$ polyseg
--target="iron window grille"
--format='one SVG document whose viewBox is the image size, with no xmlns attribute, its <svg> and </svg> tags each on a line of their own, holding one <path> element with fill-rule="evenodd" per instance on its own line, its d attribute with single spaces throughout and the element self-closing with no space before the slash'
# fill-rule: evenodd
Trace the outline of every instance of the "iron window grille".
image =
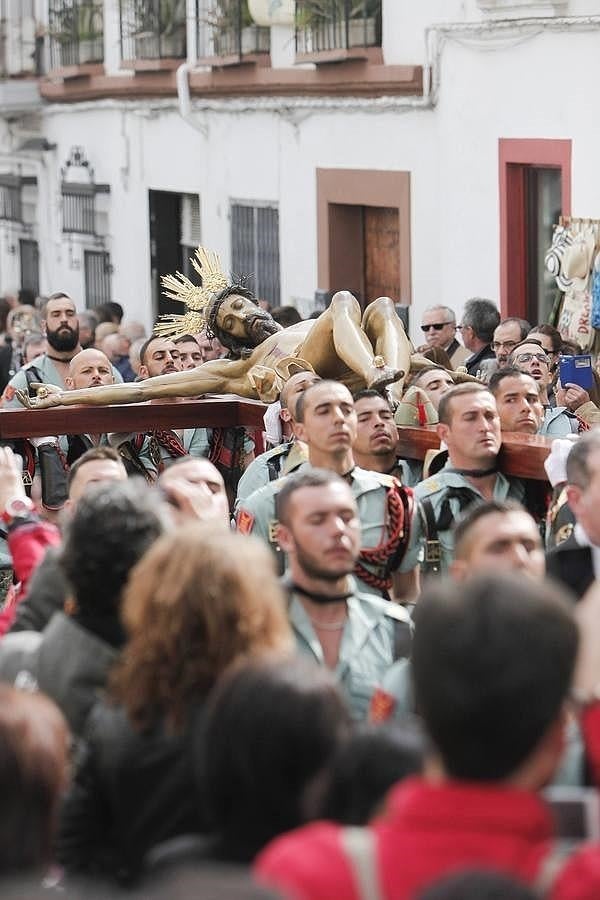
<svg viewBox="0 0 600 900">
<path fill-rule="evenodd" d="M 120 0 L 119 8 L 120 14 L 121 58 L 125 60 L 159 59 L 166 58 L 185 58 L 187 54 L 186 31 L 186 0 Z"/>
<path fill-rule="evenodd" d="M 0 0 L 0 76 L 5 77 L 33 73 L 41 75 L 39 47 L 39 41 L 44 40 L 36 35 L 36 24 L 34 0 L 20 0 L 19 4 L 12 0 Z"/>
<path fill-rule="evenodd" d="M 21 176 L 7 173 L 5 174 L 0 174 L 0 220 L 14 222 L 23 224 L 24 220 L 23 216 L 22 187 L 29 184 L 33 185 L 37 184 L 37 180 L 35 176 Z"/>
<path fill-rule="evenodd" d="M 84 250 L 84 257 L 85 294 L 86 308 L 96 307 L 111 300 L 111 281 L 112 267 L 109 252 L 103 251 Z"/>
<path fill-rule="evenodd" d="M 296 0 L 296 17 L 295 40 L 297 54 L 307 54 L 338 50 L 381 46 L 381 0 Z"/>
<path fill-rule="evenodd" d="M 246 56 L 270 52 L 270 29 L 256 25 L 250 15 L 247 0 L 197 0 L 197 54 L 199 59 L 208 59 L 212 57 L 230 58 L 234 61 Z"/>
<path fill-rule="evenodd" d="M 232 271 L 239 276 L 248 276 L 247 285 L 260 298 L 266 300 L 273 306 L 280 306 L 279 218 L 278 207 L 271 205 L 255 205 L 240 203 L 232 203 L 231 211 Z"/>
<path fill-rule="evenodd" d="M 50 0 L 48 29 L 50 49 L 50 63 L 51 69 L 102 62 L 104 58 L 104 35 L 103 4 L 102 0 Z"/>
</svg>

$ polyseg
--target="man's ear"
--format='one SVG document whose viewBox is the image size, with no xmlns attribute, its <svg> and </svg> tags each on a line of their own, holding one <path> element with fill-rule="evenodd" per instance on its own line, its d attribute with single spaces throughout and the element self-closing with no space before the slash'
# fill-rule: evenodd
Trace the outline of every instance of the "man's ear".
<svg viewBox="0 0 600 900">
<path fill-rule="evenodd" d="M 277 523 L 276 533 L 277 541 L 281 550 L 287 553 L 294 550 L 295 544 L 289 528 L 281 523 Z"/>
<path fill-rule="evenodd" d="M 443 423 L 438 423 L 436 426 L 436 432 L 441 441 L 447 442 L 446 441 L 449 431 L 449 426 Z"/>
<path fill-rule="evenodd" d="M 65 385 L 68 390 L 72 390 L 74 387 L 73 377 L 67 376 L 65 378 Z"/>
<path fill-rule="evenodd" d="M 297 438 L 306 442 L 307 435 L 304 423 L 292 419 L 293 431 Z"/>
<path fill-rule="evenodd" d="M 450 563 L 448 571 L 451 577 L 457 582 L 461 583 L 465 581 L 470 574 L 470 567 L 467 561 L 462 559 L 455 559 Z"/>
<path fill-rule="evenodd" d="M 568 484 L 566 488 L 566 495 L 568 504 L 576 518 L 578 518 L 578 514 L 584 492 L 580 487 L 576 485 Z"/>
<path fill-rule="evenodd" d="M 139 378 L 141 379 L 145 379 L 149 377 L 150 377 L 149 374 L 148 370 L 146 366 L 142 364 L 139 369 Z"/>
<path fill-rule="evenodd" d="M 285 408 L 281 408 L 280 413 L 279 411 L 279 416 L 282 421 L 286 423 L 291 421 L 292 417 L 290 412 L 289 409 Z"/>
</svg>

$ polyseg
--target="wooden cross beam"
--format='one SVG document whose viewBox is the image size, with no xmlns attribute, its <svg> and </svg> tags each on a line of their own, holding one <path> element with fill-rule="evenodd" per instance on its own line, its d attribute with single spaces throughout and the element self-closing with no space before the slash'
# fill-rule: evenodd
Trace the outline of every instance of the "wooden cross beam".
<svg viewBox="0 0 600 900">
<path fill-rule="evenodd" d="M 266 406 L 261 402 L 237 398 L 221 398 L 171 402 L 149 402 L 128 405 L 56 407 L 51 409 L 29 410 L 0 410 L 0 439 L 65 434 L 94 434 L 110 432 L 141 432 L 153 429 L 205 427 L 223 427 L 244 426 L 252 430 L 263 430 Z"/>
<path fill-rule="evenodd" d="M 502 435 L 503 441 L 500 456 L 500 467 L 504 474 L 525 478 L 548 481 L 543 465 L 544 461 L 548 455 L 554 439 L 542 436 L 505 432 Z M 404 458 L 423 459 L 429 449 L 439 449 L 440 441 L 436 433 L 435 426 L 414 427 L 401 425 L 398 429 L 399 435 L 399 455 Z"/>
<path fill-rule="evenodd" d="M 218 398 L 175 402 L 149 402 L 137 404 L 95 407 L 83 406 L 61 407 L 44 410 L 0 410 L 0 439 L 65 434 L 119 432 L 140 432 L 158 428 L 225 427 L 244 426 L 252 430 L 263 431 L 266 406 L 261 402 L 237 398 Z M 504 474 L 547 481 L 543 464 L 552 444 L 552 438 L 504 432 L 501 454 L 501 467 Z M 435 426 L 416 427 L 402 426 L 398 428 L 400 457 L 423 459 L 427 450 L 440 448 Z"/>
</svg>

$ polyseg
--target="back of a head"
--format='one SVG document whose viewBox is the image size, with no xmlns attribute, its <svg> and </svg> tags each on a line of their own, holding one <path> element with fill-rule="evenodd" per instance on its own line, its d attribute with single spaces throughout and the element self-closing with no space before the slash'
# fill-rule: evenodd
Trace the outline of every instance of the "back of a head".
<svg viewBox="0 0 600 900">
<path fill-rule="evenodd" d="M 463 325 L 469 325 L 475 333 L 478 339 L 486 343 L 491 343 L 494 331 L 500 323 L 500 314 L 495 303 L 489 299 L 483 298 L 472 298 L 466 301 L 462 319 Z"/>
<path fill-rule="evenodd" d="M 333 677 L 326 669 L 303 659 L 296 658 L 285 662 L 253 663 L 235 668 L 221 679 L 210 698 L 205 731 L 200 737 L 201 759 L 198 774 L 213 825 L 230 860 L 249 861 L 269 840 L 315 816 L 318 810 L 309 801 L 310 789 L 328 764 L 351 727 L 349 714 Z"/>
<path fill-rule="evenodd" d="M 176 727 L 183 725 L 192 704 L 202 702 L 220 674 L 235 661 L 269 653 L 290 653 L 293 645 L 282 592 L 270 551 L 257 539 L 199 524 L 178 527 L 158 540 L 132 572 L 124 598 L 122 616 L 129 639 L 113 681 L 114 692 L 126 708 L 133 724 L 143 727 L 159 714 Z"/>
<path fill-rule="evenodd" d="M 60 711 L 51 700 L 41 694 L 18 691 L 6 685 L 0 685 L 0 791 L 2 798 L 0 810 L 0 875 L 4 876 L 10 873 L 43 870 L 51 861 L 57 810 L 66 781 L 69 737 L 66 723 Z"/>
<path fill-rule="evenodd" d="M 395 724 L 377 725 L 364 725 L 356 730 L 340 747 L 330 766 L 329 781 L 320 816 L 347 825 L 365 825 L 370 821 L 392 786 L 408 776 L 421 773 L 423 760 L 423 738 L 416 725 L 407 720 L 400 726 Z"/>
<path fill-rule="evenodd" d="M 145 482 L 135 479 L 127 481 L 104 483 L 92 488 L 82 496 L 68 525 L 61 555 L 61 563 L 73 591 L 80 612 L 85 615 L 112 617 L 119 608 L 121 595 L 131 569 L 150 546 L 162 533 L 166 520 L 158 495 L 154 495 Z"/>
<path fill-rule="evenodd" d="M 457 585 L 450 582 L 433 583 L 422 593 L 415 615 L 415 631 L 412 654 L 412 669 L 417 707 L 449 777 L 471 780 L 504 780 L 526 760 L 559 715 L 570 687 L 578 643 L 577 630 L 562 593 L 551 584 L 501 576 L 485 576 Z"/>
</svg>

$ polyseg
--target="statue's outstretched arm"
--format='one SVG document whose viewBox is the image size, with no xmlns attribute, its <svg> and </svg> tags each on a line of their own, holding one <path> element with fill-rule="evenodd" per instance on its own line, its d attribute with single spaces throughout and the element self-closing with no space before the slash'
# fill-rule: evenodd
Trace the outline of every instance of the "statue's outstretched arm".
<svg viewBox="0 0 600 900">
<path fill-rule="evenodd" d="M 92 388 L 73 390 L 49 390 L 47 385 L 39 385 L 38 397 L 29 398 L 25 392 L 18 392 L 18 396 L 23 405 L 33 409 L 81 404 L 95 406 L 136 403 L 154 399 L 164 399 L 182 397 L 192 397 L 211 392 L 219 393 L 228 392 L 241 393 L 245 385 L 244 372 L 248 365 L 245 361 L 213 360 L 197 368 L 154 377 L 138 382 L 98 386 Z"/>
</svg>

